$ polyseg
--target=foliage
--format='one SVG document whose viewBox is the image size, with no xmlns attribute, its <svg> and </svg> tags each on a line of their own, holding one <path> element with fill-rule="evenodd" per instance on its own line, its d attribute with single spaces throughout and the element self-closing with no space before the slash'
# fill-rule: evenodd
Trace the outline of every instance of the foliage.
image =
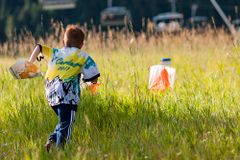
<svg viewBox="0 0 240 160">
<path fill-rule="evenodd" d="M 52 19 L 59 21 L 62 21 L 64 25 L 71 23 L 81 23 L 86 22 L 91 25 L 91 20 L 92 18 L 95 25 L 99 25 L 100 11 L 107 7 L 107 0 L 102 1 L 90 0 L 77 0 L 77 8 L 73 10 L 67 10 L 45 11 L 41 10 L 41 4 L 36 0 L 0 0 L 0 41 L 6 40 L 6 38 L 10 38 L 21 32 L 25 28 L 32 31 L 35 37 L 43 36 L 43 33 L 48 32 L 48 28 L 52 25 L 51 24 Z M 168 0 L 150 0 L 114 0 L 112 5 L 119 6 L 125 6 L 132 12 L 133 22 L 134 29 L 140 30 L 142 26 L 142 21 L 153 17 L 153 16 L 162 12 L 166 12 L 171 10 Z M 188 1 L 184 0 L 177 0 L 177 10 L 185 14 L 185 18 L 189 18 L 191 14 L 191 8 L 190 10 L 192 4 L 198 4 L 199 8 L 197 14 L 199 15 L 208 16 L 210 20 L 213 16 L 215 18 L 218 25 L 223 23 L 220 18 L 211 5 L 209 0 L 192 0 Z M 230 16 L 234 19 L 238 17 L 238 8 L 236 13 L 235 8 L 236 7 L 239 7 L 239 3 L 234 0 L 218 0 L 224 10 Z"/>
<path fill-rule="evenodd" d="M 223 32 L 210 30 L 200 35 L 193 32 L 184 31 L 175 36 L 171 35 L 161 35 L 146 33 L 142 33 L 137 37 L 130 33 L 115 32 L 99 33 L 88 31 L 84 49 L 94 58 L 99 66 L 102 75 L 100 79 L 101 85 L 97 95 L 93 96 L 83 89 L 81 102 L 78 109 L 71 143 L 62 150 L 53 149 L 49 155 L 43 148 L 49 134 L 53 129 L 58 120 L 45 100 L 43 86 L 43 77 L 29 80 L 15 80 L 8 72 L 8 67 L 15 62 L 16 57 L 28 57 L 35 41 L 41 41 L 31 37 L 13 42 L 7 42 L 0 46 L 0 51 L 5 54 L 5 58 L 1 57 L 0 72 L 0 159 L 138 159 L 238 159 L 240 155 L 240 111 L 239 107 L 240 99 L 239 91 L 240 87 L 239 76 L 239 49 L 237 45 L 233 46 L 232 38 Z M 174 66 L 177 70 L 175 89 L 162 93 L 154 93 L 147 90 L 148 66 L 158 64 L 161 57 L 172 57 Z M 45 44 L 61 47 L 61 41 L 50 35 L 44 39 Z M 44 62 L 39 65 L 43 71 L 47 70 Z M 17 56 L 12 54 L 17 52 Z M 6 46 L 14 46 L 9 48 Z"/>
</svg>

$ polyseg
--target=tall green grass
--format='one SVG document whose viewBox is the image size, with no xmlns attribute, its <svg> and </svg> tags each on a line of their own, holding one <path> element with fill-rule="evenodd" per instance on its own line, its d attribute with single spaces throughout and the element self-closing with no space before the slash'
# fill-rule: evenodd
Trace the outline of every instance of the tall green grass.
<svg viewBox="0 0 240 160">
<path fill-rule="evenodd" d="M 26 80 L 15 80 L 8 71 L 8 67 L 15 62 L 18 56 L 10 58 L 1 58 L 0 73 L 0 159 L 135 159 L 240 159 L 240 79 L 239 48 L 233 45 L 232 39 L 224 33 L 215 34 L 210 32 L 205 35 L 197 35 L 189 33 L 183 33 L 177 36 L 149 37 L 134 38 L 132 35 L 100 44 L 99 39 L 89 37 L 84 49 L 95 59 L 101 72 L 100 85 L 97 95 L 93 96 L 86 90 L 82 90 L 82 95 L 75 121 L 71 143 L 66 146 L 64 150 L 53 149 L 49 155 L 45 150 L 44 145 L 50 132 L 52 132 L 57 122 L 57 118 L 45 100 L 43 78 L 38 78 Z M 174 89 L 166 92 L 152 92 L 148 90 L 148 67 L 159 63 L 161 57 L 172 57 L 172 66 L 177 69 Z M 43 63 L 39 65 L 44 72 L 47 66 Z M 6 53 L 11 51 L 1 49 Z"/>
</svg>

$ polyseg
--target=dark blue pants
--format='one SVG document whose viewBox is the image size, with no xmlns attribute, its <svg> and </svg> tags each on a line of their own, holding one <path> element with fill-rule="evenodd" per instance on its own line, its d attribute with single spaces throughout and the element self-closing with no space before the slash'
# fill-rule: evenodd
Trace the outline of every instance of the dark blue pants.
<svg viewBox="0 0 240 160">
<path fill-rule="evenodd" d="M 58 123 L 53 133 L 49 135 L 49 140 L 52 140 L 54 143 L 55 141 L 56 146 L 59 147 L 64 145 L 66 141 L 69 141 L 71 136 L 72 130 L 73 125 L 76 111 L 77 106 L 70 105 L 64 104 L 60 104 L 62 105 L 52 106 L 52 107 L 56 114 L 57 114 L 58 118 Z"/>
</svg>

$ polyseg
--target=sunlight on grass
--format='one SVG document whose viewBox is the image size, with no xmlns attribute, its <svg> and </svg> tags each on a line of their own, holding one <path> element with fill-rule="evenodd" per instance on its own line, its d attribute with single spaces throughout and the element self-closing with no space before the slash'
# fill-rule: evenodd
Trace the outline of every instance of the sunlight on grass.
<svg viewBox="0 0 240 160">
<path fill-rule="evenodd" d="M 67 145 L 64 150 L 53 149 L 51 153 L 47 154 L 43 146 L 47 139 L 49 133 L 54 129 L 57 119 L 45 99 L 43 83 L 44 78 L 37 78 L 29 80 L 14 80 L 8 71 L 8 67 L 16 61 L 15 56 L 8 58 L 0 58 L 0 124 L 0 159 L 106 159 L 240 159 L 240 93 L 240 78 L 239 51 L 238 47 L 233 45 L 230 37 L 222 32 L 217 35 L 210 32 L 205 35 L 193 35 L 189 33 L 182 33 L 177 36 L 173 36 L 141 38 L 137 38 L 130 45 L 129 40 L 132 35 L 128 37 L 120 36 L 110 42 L 105 42 L 101 46 L 98 37 L 89 37 L 84 49 L 94 58 L 99 66 L 101 74 L 98 94 L 94 96 L 83 90 L 76 118 L 71 144 Z M 173 61 L 171 65 L 177 69 L 174 90 L 163 93 L 154 93 L 147 90 L 149 66 L 159 63 L 161 57 L 171 57 Z M 26 57 L 30 50 L 22 47 L 21 57 Z M 45 43 L 60 46 L 60 42 L 55 41 L 51 43 L 46 38 Z M 44 63 L 37 63 L 43 72 L 47 69 Z M 35 47 L 31 44 L 31 48 Z"/>
</svg>

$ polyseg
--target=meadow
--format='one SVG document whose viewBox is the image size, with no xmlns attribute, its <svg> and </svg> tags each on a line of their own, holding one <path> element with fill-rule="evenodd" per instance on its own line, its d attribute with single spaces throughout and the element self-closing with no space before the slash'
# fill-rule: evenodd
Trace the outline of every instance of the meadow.
<svg viewBox="0 0 240 160">
<path fill-rule="evenodd" d="M 88 32 L 84 48 L 96 61 L 101 73 L 100 82 L 101 84 L 96 95 L 92 95 L 86 90 L 82 89 L 82 96 L 76 117 L 71 143 L 62 150 L 54 149 L 48 154 L 44 147 L 50 132 L 52 132 L 57 122 L 57 118 L 47 103 L 44 93 L 44 77 L 25 80 L 16 80 L 10 75 L 8 68 L 19 58 L 28 58 L 37 41 L 52 46 L 61 47 L 61 38 L 63 31 L 61 27 L 56 27 L 53 33 L 47 35 L 43 38 L 36 39 L 32 37 L 30 31 L 20 35 L 0 45 L 0 125 L 0 159 L 93 159 L 208 159 L 240 159 L 240 46 L 237 39 L 232 37 L 221 29 L 217 30 L 210 29 L 204 33 L 198 34 L 193 31 L 183 31 L 176 35 L 157 35 L 150 30 L 134 34 L 130 32 L 125 33 L 119 32 L 98 33 L 93 30 Z M 149 66 L 159 64 L 162 57 L 172 57 L 172 67 L 176 68 L 175 89 L 164 92 L 153 92 L 148 90 L 148 82 Z M 47 70 L 45 61 L 36 63 L 43 72 Z"/>
</svg>

